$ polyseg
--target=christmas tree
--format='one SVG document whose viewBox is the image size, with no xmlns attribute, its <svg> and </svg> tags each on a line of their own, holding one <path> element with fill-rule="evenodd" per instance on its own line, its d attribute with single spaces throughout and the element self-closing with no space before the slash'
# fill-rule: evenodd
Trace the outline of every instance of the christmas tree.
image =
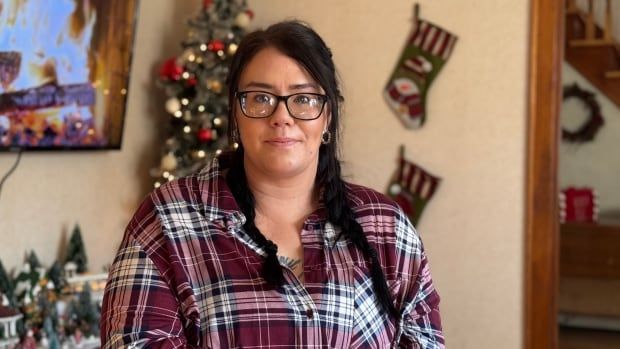
<svg viewBox="0 0 620 349">
<path fill-rule="evenodd" d="M 69 262 L 73 262 L 76 264 L 78 273 L 83 273 L 87 271 L 87 258 L 86 253 L 81 234 L 81 230 L 77 224 L 74 229 L 67 248 L 67 253 L 65 263 Z"/>
<path fill-rule="evenodd" d="M 189 30 L 187 39 L 182 42 L 182 55 L 166 60 L 161 67 L 158 81 L 164 88 L 168 98 L 165 104 L 166 111 L 170 113 L 168 136 L 165 142 L 159 167 L 153 169 L 151 175 L 156 178 L 155 187 L 166 181 L 195 172 L 229 146 L 225 132 L 227 125 L 228 100 L 225 83 L 230 61 L 253 16 L 247 5 L 245 0 L 204 0 L 200 13 L 194 18 L 188 21 Z"/>
</svg>

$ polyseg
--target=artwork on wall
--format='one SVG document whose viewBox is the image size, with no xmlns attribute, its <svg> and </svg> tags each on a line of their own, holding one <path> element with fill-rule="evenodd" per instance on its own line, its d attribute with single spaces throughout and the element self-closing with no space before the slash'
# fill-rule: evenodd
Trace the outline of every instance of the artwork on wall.
<svg viewBox="0 0 620 349">
<path fill-rule="evenodd" d="M 138 0 L 4 0 L 0 4 L 0 150 L 21 149 L 29 150 L 44 149 L 120 149 L 124 121 Z"/>
</svg>

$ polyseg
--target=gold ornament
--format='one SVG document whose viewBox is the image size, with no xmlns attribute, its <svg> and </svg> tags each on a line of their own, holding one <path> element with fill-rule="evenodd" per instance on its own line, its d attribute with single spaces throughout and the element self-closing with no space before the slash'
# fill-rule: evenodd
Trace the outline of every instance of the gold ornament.
<svg viewBox="0 0 620 349">
<path fill-rule="evenodd" d="M 176 158 L 172 152 L 170 152 L 163 157 L 162 157 L 161 161 L 160 166 L 163 171 L 173 171 L 177 168 L 178 164 L 178 162 Z"/>
<path fill-rule="evenodd" d="M 234 55 L 236 53 L 238 46 L 237 44 L 233 43 L 231 43 L 228 47 L 228 54 L 230 55 Z"/>
<path fill-rule="evenodd" d="M 210 80 L 208 81 L 207 82 L 207 86 L 208 88 L 216 93 L 220 93 L 222 90 L 222 83 L 218 80 Z"/>
</svg>

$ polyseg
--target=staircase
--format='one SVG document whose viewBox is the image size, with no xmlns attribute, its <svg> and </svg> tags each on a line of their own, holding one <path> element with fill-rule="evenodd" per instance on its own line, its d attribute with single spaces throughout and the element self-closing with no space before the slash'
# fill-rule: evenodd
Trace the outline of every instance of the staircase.
<svg viewBox="0 0 620 349">
<path fill-rule="evenodd" d="M 620 108 L 620 43 L 613 36 L 613 24 L 611 0 L 587 0 L 587 9 L 578 7 L 575 0 L 567 0 L 565 28 L 565 60 Z M 596 24 L 594 2 L 598 5 L 604 4 L 605 8 L 602 25 Z"/>
</svg>

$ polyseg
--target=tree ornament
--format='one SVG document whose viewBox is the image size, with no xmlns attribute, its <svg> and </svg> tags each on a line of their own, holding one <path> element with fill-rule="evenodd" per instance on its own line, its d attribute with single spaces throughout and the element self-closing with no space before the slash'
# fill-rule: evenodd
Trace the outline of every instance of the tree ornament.
<svg viewBox="0 0 620 349">
<path fill-rule="evenodd" d="M 215 40 L 210 41 L 207 46 L 208 50 L 212 52 L 217 52 L 222 50 L 225 48 L 225 44 L 220 40 L 215 39 Z"/>
<path fill-rule="evenodd" d="M 182 105 L 178 98 L 174 97 L 172 97 L 167 100 L 165 104 L 165 108 L 168 113 L 173 114 L 181 110 Z"/>
<path fill-rule="evenodd" d="M 171 152 L 170 152 L 163 156 L 160 163 L 160 168 L 164 171 L 173 171 L 177 169 L 178 163 L 176 156 Z"/>
<path fill-rule="evenodd" d="M 183 72 L 183 68 L 177 64 L 177 58 L 169 58 L 161 66 L 159 74 L 161 79 L 168 80 L 172 80 L 176 81 L 180 79 Z"/>
<path fill-rule="evenodd" d="M 222 83 L 218 80 L 210 80 L 208 81 L 207 82 L 207 88 L 211 90 L 216 93 L 221 93 L 223 88 Z"/>
<path fill-rule="evenodd" d="M 232 56 L 233 55 L 235 54 L 238 48 L 238 45 L 235 43 L 231 43 L 228 47 L 227 53 Z"/>
<path fill-rule="evenodd" d="M 197 56 L 193 48 L 188 48 L 178 58 L 177 61 L 177 65 L 181 66 L 187 63 L 188 62 L 195 62 Z"/>
<path fill-rule="evenodd" d="M 210 8 L 213 3 L 214 0 L 203 0 L 203 8 L 206 9 Z"/>
<path fill-rule="evenodd" d="M 562 128 L 562 140 L 577 143 L 592 141 L 599 130 L 604 124 L 604 120 L 601 114 L 601 108 L 595 97 L 594 93 L 580 88 L 577 83 L 564 87 L 563 92 L 563 100 L 570 98 L 578 98 L 586 106 L 589 111 L 586 122 L 573 132 Z"/>
<path fill-rule="evenodd" d="M 247 12 L 242 12 L 237 15 L 234 22 L 236 26 L 240 27 L 240 28 L 244 29 L 248 27 L 252 19 L 249 13 L 246 11 Z"/>
<path fill-rule="evenodd" d="M 203 128 L 199 130 L 197 134 L 198 140 L 203 143 L 213 140 L 214 132 L 212 129 L 207 129 Z"/>
</svg>

